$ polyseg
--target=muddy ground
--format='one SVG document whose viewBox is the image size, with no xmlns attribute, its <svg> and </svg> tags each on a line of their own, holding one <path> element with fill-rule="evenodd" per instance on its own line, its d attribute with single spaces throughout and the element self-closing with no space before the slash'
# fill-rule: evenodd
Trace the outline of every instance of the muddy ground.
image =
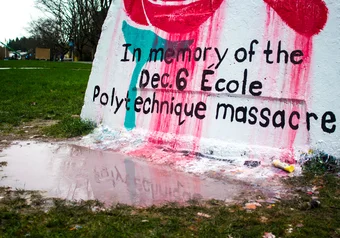
<svg viewBox="0 0 340 238">
<path fill-rule="evenodd" d="M 80 140 L 81 137 L 69 138 L 70 139 L 62 138 L 57 138 L 48 136 L 44 133 L 43 129 L 56 124 L 60 121 L 56 120 L 48 120 L 37 119 L 28 122 L 24 122 L 19 126 L 11 127 L 11 129 L 7 131 L 0 131 L 0 153 L 5 148 L 6 148 L 14 141 L 23 141 L 31 140 L 43 142 L 48 142 L 69 141 L 75 141 Z"/>
</svg>

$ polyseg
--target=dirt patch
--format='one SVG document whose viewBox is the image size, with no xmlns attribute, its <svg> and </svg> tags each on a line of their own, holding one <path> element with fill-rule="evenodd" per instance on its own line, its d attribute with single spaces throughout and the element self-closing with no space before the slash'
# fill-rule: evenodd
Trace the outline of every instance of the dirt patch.
<svg viewBox="0 0 340 238">
<path fill-rule="evenodd" d="M 50 142 L 66 140 L 64 139 L 58 139 L 50 137 L 44 134 L 43 129 L 43 128 L 51 126 L 56 124 L 60 121 L 56 120 L 47 120 L 37 119 L 27 122 L 23 122 L 20 126 L 14 127 L 7 131 L 1 131 L 0 129 L 0 151 L 9 146 L 13 141 L 22 140 L 26 140 L 43 141 L 45 142 L 50 141 Z M 80 138 L 76 137 L 78 138 L 73 138 L 70 140 L 77 140 Z"/>
</svg>

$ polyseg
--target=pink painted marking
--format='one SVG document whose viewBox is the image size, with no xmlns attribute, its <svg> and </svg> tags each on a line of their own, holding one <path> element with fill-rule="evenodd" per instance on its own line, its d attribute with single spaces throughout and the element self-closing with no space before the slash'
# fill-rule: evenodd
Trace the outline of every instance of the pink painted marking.
<svg viewBox="0 0 340 238">
<path fill-rule="evenodd" d="M 304 54 L 303 63 L 298 65 L 292 65 L 291 72 L 289 84 L 289 90 L 290 98 L 299 99 L 307 99 L 310 92 L 310 77 L 311 61 L 313 45 L 313 41 L 312 37 L 307 37 L 297 34 L 296 33 L 294 45 L 296 49 L 301 49 Z M 294 150 L 293 148 L 297 133 L 297 130 L 290 129 L 288 132 L 288 149 L 293 152 Z M 295 161 L 292 155 L 287 155 L 282 155 L 282 160 L 291 163 Z M 301 111 L 297 105 L 293 105 L 292 111 Z M 299 123 L 297 122 L 301 121 L 296 118 L 294 123 Z M 305 117 L 302 114 L 301 117 Z"/>
</svg>

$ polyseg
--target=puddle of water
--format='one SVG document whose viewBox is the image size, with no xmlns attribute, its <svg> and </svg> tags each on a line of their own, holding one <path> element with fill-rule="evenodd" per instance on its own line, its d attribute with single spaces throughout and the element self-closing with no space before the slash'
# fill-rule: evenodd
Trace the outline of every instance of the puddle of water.
<svg viewBox="0 0 340 238">
<path fill-rule="evenodd" d="M 12 68 L 10 68 L 0 68 L 0 70 L 8 70 Z"/>
<path fill-rule="evenodd" d="M 9 186 L 13 188 L 22 188 L 28 190 L 40 190 L 47 191 L 48 196 L 57 197 L 74 200 L 80 200 L 97 199 L 109 205 L 119 203 L 142 206 L 157 205 L 168 202 L 184 202 L 191 199 L 217 199 L 229 202 L 239 200 L 241 195 L 255 189 L 248 184 L 229 179 L 216 179 L 175 171 L 164 165 L 156 165 L 142 160 L 117 153 L 108 151 L 93 150 L 75 145 L 54 143 L 41 143 L 29 141 L 27 142 L 18 142 L 6 149 L 1 154 L 0 161 L 7 161 L 8 165 L 0 172 L 3 177 L 0 182 L 0 186 Z"/>
</svg>

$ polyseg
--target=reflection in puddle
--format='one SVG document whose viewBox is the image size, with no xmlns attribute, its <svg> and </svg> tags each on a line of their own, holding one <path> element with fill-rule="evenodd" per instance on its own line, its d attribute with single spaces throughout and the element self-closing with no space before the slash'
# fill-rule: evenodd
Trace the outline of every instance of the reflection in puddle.
<svg viewBox="0 0 340 238">
<path fill-rule="evenodd" d="M 1 172 L 4 177 L 0 182 L 0 186 L 10 186 L 14 188 L 23 188 L 29 190 L 42 190 L 47 191 L 49 196 L 54 196 L 69 199 L 97 199 L 107 204 L 120 203 L 143 206 L 170 202 L 184 202 L 191 199 L 215 199 L 232 201 L 252 187 L 246 184 L 231 180 L 202 177 L 175 171 L 166 166 L 153 164 L 121 154 L 108 151 L 93 150 L 75 145 L 53 143 L 20 142 L 3 151 L 0 159 L 8 162 L 8 166 Z"/>
</svg>

